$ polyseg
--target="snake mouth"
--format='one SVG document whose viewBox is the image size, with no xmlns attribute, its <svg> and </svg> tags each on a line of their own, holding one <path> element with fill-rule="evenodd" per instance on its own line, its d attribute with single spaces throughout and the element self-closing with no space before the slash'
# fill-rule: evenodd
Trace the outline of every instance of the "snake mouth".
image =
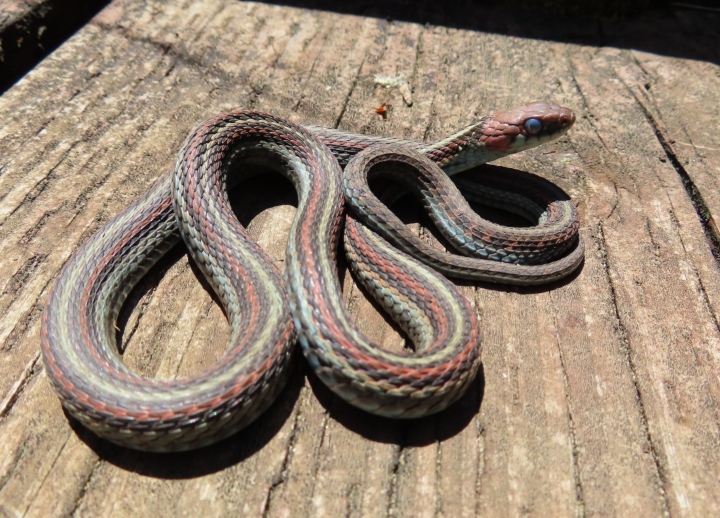
<svg viewBox="0 0 720 518">
<path fill-rule="evenodd" d="M 503 111 L 497 112 L 486 119 L 482 129 L 480 140 L 486 147 L 497 151 L 516 152 L 531 148 L 559 137 L 568 131 L 576 120 L 575 114 L 570 109 L 556 104 L 543 101 L 534 101 L 523 106 Z"/>
</svg>

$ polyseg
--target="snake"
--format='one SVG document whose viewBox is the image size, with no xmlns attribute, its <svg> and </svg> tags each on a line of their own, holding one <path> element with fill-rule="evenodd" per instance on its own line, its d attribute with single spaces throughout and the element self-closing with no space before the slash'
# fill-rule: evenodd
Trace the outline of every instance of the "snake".
<svg viewBox="0 0 720 518">
<path fill-rule="evenodd" d="M 479 323 L 473 306 L 446 277 L 524 285 L 551 282 L 573 273 L 584 260 L 576 206 L 553 183 L 512 169 L 480 179 L 456 174 L 564 135 L 576 119 L 571 109 L 540 101 L 489 115 L 450 136 L 433 143 L 357 134 L 315 126 L 300 126 L 274 115 L 246 110 L 223 113 L 204 122 L 186 137 L 174 166 L 147 193 L 99 229 L 66 263 L 49 295 L 41 318 L 41 348 L 46 374 L 67 413 L 102 438 L 133 449 L 162 452 L 189 450 L 215 443 L 248 426 L 272 404 L 286 384 L 295 343 L 299 343 L 309 367 L 336 395 L 364 411 L 391 418 L 415 418 L 442 411 L 462 396 L 478 373 L 481 348 Z M 231 329 L 228 347 L 220 359 L 202 372 L 170 381 L 138 375 L 124 364 L 117 343 L 117 320 L 123 304 L 134 287 L 168 251 L 182 241 L 221 302 Z M 279 171 L 291 181 L 298 194 L 297 210 L 289 233 L 284 272 L 278 268 L 238 221 L 227 196 L 229 188 L 264 168 Z M 414 344 L 409 350 L 386 351 L 363 334 L 343 303 L 337 263 L 341 240 L 354 279 L 380 304 Z M 406 191 L 417 197 L 453 250 L 443 251 L 418 238 L 386 207 Z M 460 195 L 460 189 L 473 201 L 494 205 L 535 220 L 535 227 L 504 227 L 480 218 Z"/>
</svg>

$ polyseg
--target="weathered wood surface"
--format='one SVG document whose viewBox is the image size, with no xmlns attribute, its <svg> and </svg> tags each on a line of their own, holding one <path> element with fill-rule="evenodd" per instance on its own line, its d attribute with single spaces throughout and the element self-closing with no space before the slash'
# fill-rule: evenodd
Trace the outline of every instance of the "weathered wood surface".
<svg viewBox="0 0 720 518">
<path fill-rule="evenodd" d="M 607 32 L 597 45 L 570 44 L 486 32 L 231 0 L 116 1 L 0 99 L 0 516 L 188 516 L 449 516 L 716 515 L 720 512 L 720 328 L 720 273 L 712 251 L 719 205 L 720 139 L 717 135 L 720 77 L 716 63 L 612 47 L 631 31 Z M 442 136 L 489 110 L 515 105 L 539 97 L 575 108 L 580 118 L 568 138 L 503 162 L 553 179 L 578 202 L 588 252 L 582 273 L 564 284 L 534 291 L 465 286 L 461 289 L 475 303 L 484 329 L 483 374 L 462 402 L 438 416 L 407 423 L 370 417 L 335 399 L 301 367 L 276 405 L 247 430 L 215 447 L 182 455 L 148 455 L 121 449 L 100 440 L 67 419 L 46 380 L 39 355 L 39 318 L 45 297 L 62 265 L 90 234 L 139 195 L 171 165 L 184 135 L 202 119 L 236 106 L 266 110 L 294 120 L 371 133 L 430 139 Z M 126 361 L 144 375 L 171 378 L 199 370 L 221 356 L 228 329 L 221 311 L 180 249 L 150 276 L 124 315 L 122 347 Z M 236 202 L 240 217 L 280 265 L 294 197 L 290 186 L 260 179 L 242 191 Z M 403 340 L 345 276 L 346 301 L 363 330 L 389 347 L 400 347 Z M 412 103 L 399 91 L 376 86 L 374 76 L 403 74 L 412 88 Z M 384 101 L 393 105 L 388 121 L 373 112 Z M 676 13 L 681 28 L 705 20 Z M 688 38 L 669 31 L 679 49 Z M 407 219 L 418 221 L 410 205 Z"/>
</svg>

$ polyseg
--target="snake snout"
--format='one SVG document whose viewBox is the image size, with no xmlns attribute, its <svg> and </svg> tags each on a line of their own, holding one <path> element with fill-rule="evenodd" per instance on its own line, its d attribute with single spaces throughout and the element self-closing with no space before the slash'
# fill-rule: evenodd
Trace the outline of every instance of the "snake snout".
<svg viewBox="0 0 720 518">
<path fill-rule="evenodd" d="M 549 116 L 548 126 L 550 126 L 554 119 L 554 126 L 560 131 L 565 132 L 575 123 L 576 117 L 573 111 L 569 108 L 553 105 L 555 108 Z"/>
<path fill-rule="evenodd" d="M 575 115 L 573 111 L 568 108 L 562 107 L 555 105 L 557 108 L 543 118 L 543 128 L 545 135 L 541 135 L 540 138 L 544 141 L 556 138 L 565 133 L 572 127 L 575 121 Z M 527 121 L 524 126 L 527 127 Z"/>
</svg>

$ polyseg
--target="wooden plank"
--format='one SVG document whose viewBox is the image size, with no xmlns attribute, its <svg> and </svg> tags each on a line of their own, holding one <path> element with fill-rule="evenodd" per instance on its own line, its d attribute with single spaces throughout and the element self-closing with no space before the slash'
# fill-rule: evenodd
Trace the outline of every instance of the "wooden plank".
<svg viewBox="0 0 720 518">
<path fill-rule="evenodd" d="M 659 59 L 625 50 L 592 47 L 258 3 L 223 0 L 156 2 L 116 1 L 0 99 L 0 286 L 0 506 L 4 515 L 172 515 L 327 516 L 614 515 L 710 515 L 718 513 L 718 370 L 720 338 L 717 323 L 718 268 L 690 197 L 657 137 L 648 109 L 673 132 L 675 110 L 664 93 L 651 102 L 637 91 L 649 67 L 660 78 L 695 70 L 695 79 L 717 90 L 717 79 L 701 64 L 664 57 L 653 70 L 646 61 Z M 85 238 L 132 200 L 169 167 L 186 132 L 209 115 L 240 106 L 266 110 L 297 121 L 414 138 L 439 138 L 489 110 L 523 103 L 534 98 L 550 98 L 576 109 L 580 117 L 568 139 L 506 160 L 504 164 L 544 175 L 560 185 L 579 202 L 588 250 L 581 274 L 551 289 L 499 289 L 488 286 L 461 286 L 478 310 L 484 332 L 483 375 L 459 404 L 438 416 L 405 423 L 370 417 L 337 400 L 309 373 L 299 370 L 276 405 L 247 430 L 215 447 L 180 455 L 147 455 L 116 448 L 67 421 L 38 361 L 38 321 L 43 301 L 61 266 Z M 151 274 L 124 314 L 123 357 L 145 375 L 169 378 L 200 370 L 220 357 L 228 330 L 221 311 L 180 249 Z M 294 214 L 292 189 L 276 179 L 258 179 L 234 201 L 241 219 L 281 266 L 288 224 Z M 362 329 L 389 348 L 402 347 L 402 338 L 345 275 L 345 299 Z M 377 75 L 404 77 L 412 91 L 384 88 L 375 81 Z M 439 247 L 410 203 L 404 214 L 420 234 Z M 698 121 L 692 142 L 720 148 L 715 134 L 704 134 Z M 373 110 L 384 101 L 392 105 L 389 120 L 382 120 Z"/>
</svg>

